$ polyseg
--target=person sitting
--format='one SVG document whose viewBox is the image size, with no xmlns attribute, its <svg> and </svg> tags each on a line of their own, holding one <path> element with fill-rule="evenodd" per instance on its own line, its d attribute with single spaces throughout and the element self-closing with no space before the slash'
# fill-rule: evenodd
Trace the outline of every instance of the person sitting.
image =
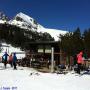
<svg viewBox="0 0 90 90">
<path fill-rule="evenodd" d="M 62 69 L 66 69 L 66 68 L 64 64 L 60 64 L 59 66 L 58 64 L 58 68 Z"/>
</svg>

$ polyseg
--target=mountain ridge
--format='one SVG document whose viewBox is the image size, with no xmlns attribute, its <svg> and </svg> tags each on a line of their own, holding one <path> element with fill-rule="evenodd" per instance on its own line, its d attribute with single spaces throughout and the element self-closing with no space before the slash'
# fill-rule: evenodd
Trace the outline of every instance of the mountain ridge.
<svg viewBox="0 0 90 90">
<path fill-rule="evenodd" d="M 53 38 L 54 36 L 55 41 L 58 41 L 59 37 L 58 39 L 60 33 L 61 34 L 65 34 L 68 32 L 66 31 L 61 30 L 57 29 L 54 29 L 46 28 L 39 24 L 36 20 L 29 16 L 21 12 L 17 14 L 16 15 L 13 19 L 12 19 L 8 21 L 9 20 L 6 20 L 0 19 L 0 23 L 4 24 L 5 23 L 12 25 L 14 25 L 21 28 L 29 30 L 38 31 L 36 32 L 41 32 L 45 33 L 45 32 L 49 33 Z"/>
</svg>

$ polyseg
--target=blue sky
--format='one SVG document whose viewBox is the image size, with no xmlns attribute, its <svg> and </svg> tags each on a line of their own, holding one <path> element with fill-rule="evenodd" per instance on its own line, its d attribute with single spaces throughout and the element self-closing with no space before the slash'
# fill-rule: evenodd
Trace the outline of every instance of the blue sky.
<svg viewBox="0 0 90 90">
<path fill-rule="evenodd" d="M 44 26 L 45 27 L 50 28 L 61 29 L 66 30 L 73 31 L 78 27 L 80 27 L 81 31 L 83 31 L 88 28 L 90 28 L 90 0 L 0 0 L 0 11 L 3 11 L 7 16 L 11 18 L 15 16 L 17 13 L 22 12 L 32 17 L 37 20 L 37 22 Z"/>
</svg>

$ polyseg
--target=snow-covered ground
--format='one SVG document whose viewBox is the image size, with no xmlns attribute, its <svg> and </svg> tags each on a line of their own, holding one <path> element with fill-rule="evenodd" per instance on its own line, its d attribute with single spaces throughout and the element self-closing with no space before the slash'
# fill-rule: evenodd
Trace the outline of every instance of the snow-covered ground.
<svg viewBox="0 0 90 90">
<path fill-rule="evenodd" d="M 90 90 L 90 75 L 86 74 L 82 75 L 81 76 L 76 74 L 72 74 L 72 72 L 69 73 L 65 75 L 61 74 L 58 74 L 58 75 L 54 73 L 44 73 L 38 72 L 31 68 L 22 67 L 18 67 L 18 69 L 17 70 L 13 70 L 9 65 L 7 65 L 7 69 L 2 69 L 4 68 L 2 63 L 1 65 L 0 63 L 0 90 Z"/>
</svg>

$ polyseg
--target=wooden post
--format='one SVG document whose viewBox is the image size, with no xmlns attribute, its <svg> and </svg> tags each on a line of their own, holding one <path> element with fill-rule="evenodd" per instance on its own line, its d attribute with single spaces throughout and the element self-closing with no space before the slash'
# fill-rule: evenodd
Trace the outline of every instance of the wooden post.
<svg viewBox="0 0 90 90">
<path fill-rule="evenodd" d="M 51 50 L 51 73 L 55 72 L 54 71 L 54 47 L 52 47 Z"/>
<path fill-rule="evenodd" d="M 60 65 L 62 62 L 62 52 L 60 48 Z"/>
</svg>

